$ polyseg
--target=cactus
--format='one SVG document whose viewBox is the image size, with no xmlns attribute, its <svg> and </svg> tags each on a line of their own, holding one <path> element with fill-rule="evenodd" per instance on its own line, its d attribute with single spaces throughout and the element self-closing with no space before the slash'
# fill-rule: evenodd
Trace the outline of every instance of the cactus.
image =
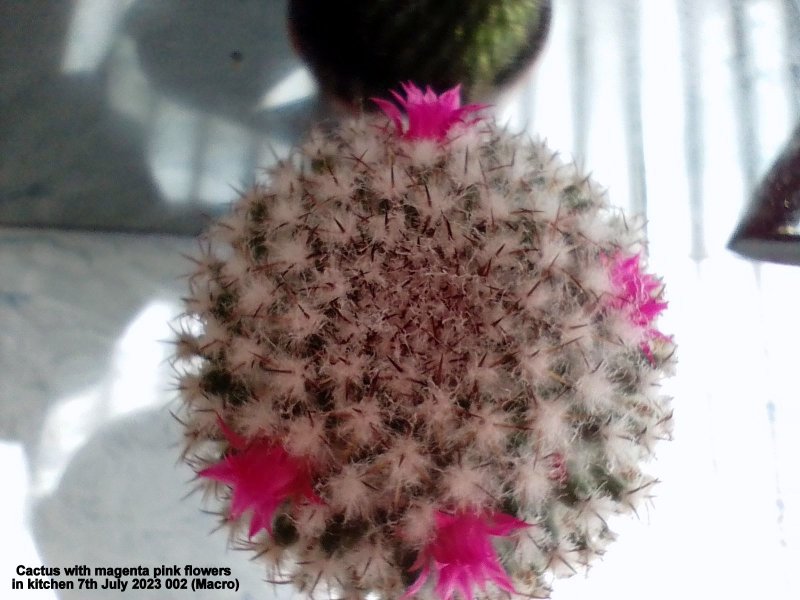
<svg viewBox="0 0 800 600">
<path fill-rule="evenodd" d="M 395 102 L 376 100 L 386 115 L 364 115 L 315 132 L 209 230 L 192 276 L 177 356 L 188 462 L 198 471 L 200 487 L 218 499 L 221 517 L 237 541 L 268 563 L 272 580 L 290 582 L 309 593 L 324 588 L 331 597 L 397 596 L 471 599 L 482 588 L 490 598 L 513 593 L 544 596 L 552 575 L 568 575 L 600 554 L 613 536 L 606 521 L 611 514 L 634 511 L 656 482 L 640 468 L 658 440 L 670 436 L 671 412 L 658 382 L 673 369 L 673 342 L 655 327 L 664 306 L 661 282 L 643 270 L 641 227 L 612 207 L 596 183 L 543 144 L 500 129 L 478 105 L 460 106 L 457 88 L 440 95 L 408 85 Z"/>
<path fill-rule="evenodd" d="M 549 32 L 551 8 L 551 0 L 448 0 L 348 0 L 336 2 L 320 2 L 316 0 L 290 0 L 288 12 L 289 29 L 300 53 L 308 63 L 324 90 L 340 100 L 355 105 L 372 95 L 381 94 L 398 81 L 409 79 L 424 81 L 441 89 L 461 84 L 466 98 L 484 98 L 516 79 L 538 56 Z"/>
</svg>

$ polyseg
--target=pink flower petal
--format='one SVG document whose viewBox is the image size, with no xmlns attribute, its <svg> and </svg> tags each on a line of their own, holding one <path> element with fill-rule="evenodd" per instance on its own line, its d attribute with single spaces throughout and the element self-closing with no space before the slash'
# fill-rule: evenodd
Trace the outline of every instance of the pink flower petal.
<svg viewBox="0 0 800 600">
<path fill-rule="evenodd" d="M 653 323 L 656 319 L 667 307 L 668 303 L 659 299 L 661 284 L 657 278 L 643 271 L 640 264 L 641 256 L 637 254 L 626 258 L 619 253 L 609 260 L 609 273 L 611 282 L 614 287 L 615 293 L 606 304 L 625 313 L 631 323 L 644 330 L 646 339 L 641 343 L 641 349 L 651 364 L 655 360 L 648 340 L 657 339 L 665 340 L 670 339 L 654 327 Z"/>
<path fill-rule="evenodd" d="M 400 600 L 406 600 L 419 592 L 430 575 L 430 567 L 426 563 L 416 580 L 405 592 L 400 598 Z M 420 567 L 413 567 L 412 565 L 411 572 Z"/>
<path fill-rule="evenodd" d="M 229 428 L 219 414 L 217 414 L 217 422 L 223 434 L 233 448 L 240 450 L 244 449 L 247 444 L 246 439 L 239 435 Z"/>
<path fill-rule="evenodd" d="M 402 113 L 396 106 L 389 101 L 377 98 L 372 99 L 389 118 L 393 121 L 394 125 L 397 130 L 402 130 Z"/>
<path fill-rule="evenodd" d="M 263 529 L 271 533 L 272 520 L 278 507 L 287 500 L 321 502 L 312 489 L 310 468 L 305 460 L 290 455 L 279 445 L 265 438 L 248 441 L 234 433 L 220 420 L 220 425 L 223 433 L 229 442 L 231 450 L 221 461 L 198 472 L 199 476 L 229 485 L 232 489 L 230 515 L 231 519 L 237 519 L 250 509 L 252 513 L 249 529 L 250 538 Z"/>
<path fill-rule="evenodd" d="M 433 139 L 441 142 L 446 139 L 450 129 L 457 123 L 465 123 L 464 116 L 484 109 L 486 105 L 476 104 L 461 107 L 460 96 L 460 84 L 438 96 L 428 85 L 424 92 L 411 82 L 400 84 L 405 94 L 405 98 L 395 91 L 391 91 L 398 105 L 404 109 L 408 118 L 408 128 L 404 131 L 402 125 L 402 114 L 399 108 L 389 101 L 378 98 L 371 98 L 392 121 L 397 131 L 406 139 Z M 466 124 L 471 125 L 478 120 L 477 118 Z"/>
<path fill-rule="evenodd" d="M 483 591 L 490 581 L 501 589 L 510 592 L 514 591 L 511 581 L 501 566 L 490 537 L 508 536 L 515 531 L 530 526 L 523 521 L 502 513 L 485 513 L 463 512 L 452 515 L 438 511 L 435 516 L 436 528 L 434 538 L 420 553 L 411 570 L 423 568 L 416 581 L 407 589 L 402 598 L 407 598 L 417 593 L 431 574 L 431 564 L 436 573 L 437 581 L 434 589 L 440 600 L 451 600 L 457 591 L 465 600 L 472 600 L 476 586 Z"/>
</svg>

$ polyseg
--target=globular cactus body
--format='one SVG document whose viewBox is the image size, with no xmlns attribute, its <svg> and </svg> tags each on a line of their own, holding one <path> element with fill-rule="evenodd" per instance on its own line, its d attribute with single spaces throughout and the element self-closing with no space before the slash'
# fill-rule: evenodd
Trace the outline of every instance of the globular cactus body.
<svg viewBox="0 0 800 600">
<path fill-rule="evenodd" d="M 658 382 L 672 367 L 673 342 L 654 327 L 663 307 L 660 282 L 641 270 L 641 231 L 608 203 L 596 183 L 540 143 L 509 134 L 474 114 L 481 106 L 459 107 L 457 89 L 437 97 L 408 85 L 400 100 L 410 118 L 407 126 L 396 106 L 381 103 L 388 116 L 363 116 L 312 134 L 296 153 L 272 170 L 269 182 L 248 192 L 208 234 L 208 247 L 192 276 L 186 314 L 201 324 L 200 332 L 179 335 L 188 458 L 200 473 L 202 485 L 222 499 L 222 512 L 240 541 L 264 557 L 277 578 L 310 590 L 325 584 L 333 597 L 428 595 L 448 600 L 457 592 L 469 599 L 487 582 L 486 595 L 543 594 L 551 573 L 567 574 L 600 554 L 612 536 L 606 521 L 611 514 L 633 510 L 656 482 L 639 468 L 657 440 L 669 436 L 671 414 Z"/>
</svg>

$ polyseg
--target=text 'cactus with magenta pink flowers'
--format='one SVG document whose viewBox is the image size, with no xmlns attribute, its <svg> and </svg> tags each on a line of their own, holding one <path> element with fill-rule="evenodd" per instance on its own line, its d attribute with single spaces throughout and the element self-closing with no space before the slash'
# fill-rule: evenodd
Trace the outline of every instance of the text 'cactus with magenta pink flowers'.
<svg viewBox="0 0 800 600">
<path fill-rule="evenodd" d="M 461 106 L 457 87 L 440 95 L 406 83 L 394 101 L 375 99 L 384 114 L 366 115 L 314 132 L 207 233 L 190 284 L 177 355 L 187 456 L 219 517 L 231 528 L 235 545 L 250 549 L 267 565 L 269 581 L 292 582 L 302 591 L 333 598 L 428 598 L 440 600 L 547 595 L 553 575 L 571 575 L 600 554 L 612 537 L 607 517 L 633 510 L 650 495 L 656 480 L 641 469 L 657 441 L 670 436 L 672 411 L 658 384 L 673 369 L 673 339 L 658 329 L 658 317 L 666 307 L 661 281 L 646 271 L 641 227 L 610 205 L 597 183 L 542 144 L 504 132 L 479 105 Z"/>
</svg>

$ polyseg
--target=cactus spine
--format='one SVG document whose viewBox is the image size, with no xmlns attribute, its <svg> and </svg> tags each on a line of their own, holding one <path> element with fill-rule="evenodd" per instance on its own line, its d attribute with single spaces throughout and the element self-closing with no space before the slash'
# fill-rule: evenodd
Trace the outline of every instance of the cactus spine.
<svg viewBox="0 0 800 600">
<path fill-rule="evenodd" d="M 207 245 L 190 280 L 186 319 L 200 325 L 179 335 L 180 388 L 185 409 L 186 455 L 202 476 L 202 485 L 221 499 L 221 519 L 274 570 L 273 579 L 292 582 L 306 592 L 325 585 L 333 597 L 398 596 L 406 592 L 448 600 L 456 589 L 467 598 L 474 583 L 525 594 L 544 594 L 551 574 L 569 574 L 599 555 L 613 536 L 607 525 L 608 515 L 634 510 L 656 482 L 640 468 L 657 441 L 670 435 L 671 413 L 658 381 L 673 368 L 673 342 L 654 328 L 663 307 L 660 282 L 640 268 L 641 230 L 610 205 L 597 183 L 541 143 L 507 133 L 490 120 L 472 121 L 464 115 L 480 107 L 464 107 L 444 136 L 413 136 L 397 117 L 363 116 L 311 134 L 300 148 L 271 171 L 269 182 L 248 191 L 207 235 Z M 497 556 L 476 568 L 462 552 L 467 547 L 494 547 Z M 408 86 L 409 113 L 432 98 L 454 108 L 453 97 L 421 96 Z M 452 571 L 430 571 L 449 551 Z M 438 582 L 435 590 L 423 582 L 427 576 Z"/>
</svg>

